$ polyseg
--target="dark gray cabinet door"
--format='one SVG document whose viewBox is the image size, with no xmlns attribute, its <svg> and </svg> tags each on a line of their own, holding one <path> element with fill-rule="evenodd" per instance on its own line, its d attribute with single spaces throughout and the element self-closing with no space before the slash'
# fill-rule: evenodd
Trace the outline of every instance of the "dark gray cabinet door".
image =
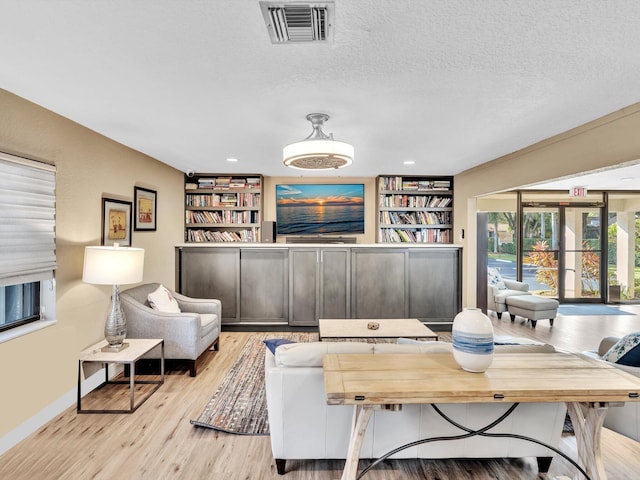
<svg viewBox="0 0 640 480">
<path fill-rule="evenodd" d="M 320 251 L 320 294 L 321 298 L 319 318 L 349 318 L 350 314 L 350 249 L 346 248 L 327 248 Z"/>
<path fill-rule="evenodd" d="M 349 248 L 295 248 L 290 250 L 289 258 L 290 278 L 290 313 L 289 324 L 300 326 L 317 326 L 319 318 L 349 318 Z"/>
<path fill-rule="evenodd" d="M 460 281 L 461 261 L 459 249 L 447 249 L 415 250 L 411 249 L 408 254 L 409 318 L 418 318 L 426 323 L 439 322 L 450 323 L 461 308 L 461 296 Z"/>
<path fill-rule="evenodd" d="M 320 250 L 316 248 L 296 248 L 289 251 L 289 256 L 290 284 L 289 288 L 290 294 L 290 310 L 289 324 L 298 326 L 317 325 L 317 321 L 320 309 L 319 302 L 320 294 L 319 290 L 320 262 Z"/>
<path fill-rule="evenodd" d="M 240 314 L 240 321 L 253 323 L 288 322 L 288 248 L 241 248 L 240 259 L 240 303 L 241 307 Z"/>
<path fill-rule="evenodd" d="M 407 316 L 406 305 L 407 286 L 406 281 L 406 249 L 368 248 L 352 249 L 351 302 L 351 318 L 402 318 Z"/>
<path fill-rule="evenodd" d="M 214 298 L 221 301 L 222 309 L 222 323 L 232 323 L 237 321 L 239 309 L 240 250 L 239 248 L 217 248 L 184 248 L 179 251 L 180 273 L 178 291 L 185 295 L 196 298 Z"/>
</svg>

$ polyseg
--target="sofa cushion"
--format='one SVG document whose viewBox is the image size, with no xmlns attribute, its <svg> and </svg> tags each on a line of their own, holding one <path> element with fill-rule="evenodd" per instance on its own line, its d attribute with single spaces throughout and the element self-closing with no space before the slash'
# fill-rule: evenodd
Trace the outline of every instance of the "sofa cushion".
<svg viewBox="0 0 640 480">
<path fill-rule="evenodd" d="M 452 344 L 448 342 L 434 341 L 424 341 L 401 337 L 397 339 L 397 351 L 384 351 L 383 344 L 376 345 L 376 353 L 452 353 L 453 349 Z M 412 350 L 408 350 L 408 346 L 413 346 Z"/>
<path fill-rule="evenodd" d="M 374 344 L 362 342 L 308 342 L 282 345 L 275 350 L 275 358 L 276 366 L 281 367 L 321 367 L 323 362 L 323 356 L 327 354 L 370 354 L 374 353 Z"/>
<path fill-rule="evenodd" d="M 219 322 L 217 314 L 199 314 L 201 323 L 201 337 L 205 337 L 213 330 L 217 328 Z"/>
<path fill-rule="evenodd" d="M 498 304 L 506 305 L 507 298 L 514 296 L 530 296 L 531 292 L 518 290 L 507 289 L 505 290 L 498 290 L 498 293 L 494 297 L 495 303 Z"/>
<path fill-rule="evenodd" d="M 608 352 L 611 347 L 617 343 L 620 339 L 620 337 L 613 336 L 609 336 L 602 339 L 599 345 L 598 350 L 598 354 L 601 358 L 602 357 Z"/>
<path fill-rule="evenodd" d="M 181 311 L 177 301 L 175 299 L 170 291 L 161 284 L 156 290 L 148 294 L 149 305 L 156 310 L 167 313 L 180 313 Z"/>
<path fill-rule="evenodd" d="M 275 351 L 275 362 L 277 367 L 321 367 L 324 354 L 410 354 L 433 353 L 452 353 L 452 344 L 445 342 L 427 341 L 423 342 L 414 340 L 411 344 L 379 343 L 353 342 L 315 342 L 291 344 L 281 344 Z"/>
<path fill-rule="evenodd" d="M 603 360 L 624 365 L 633 366 L 640 366 L 640 332 L 635 332 L 624 336 L 607 351 L 603 356 Z"/>
<path fill-rule="evenodd" d="M 289 339 L 280 338 L 278 339 L 267 339 L 263 341 L 267 348 L 274 354 L 277 347 L 281 345 L 295 343 L 294 341 Z"/>
<path fill-rule="evenodd" d="M 488 284 L 494 286 L 499 290 L 506 290 L 507 287 L 497 269 L 493 268 L 487 268 L 488 280 Z"/>
</svg>

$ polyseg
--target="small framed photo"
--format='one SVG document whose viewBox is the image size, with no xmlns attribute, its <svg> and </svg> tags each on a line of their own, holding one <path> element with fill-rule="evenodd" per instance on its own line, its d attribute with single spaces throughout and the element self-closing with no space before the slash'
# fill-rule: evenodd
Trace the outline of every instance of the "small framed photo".
<svg viewBox="0 0 640 480">
<path fill-rule="evenodd" d="M 101 244 L 107 246 L 112 246 L 116 243 L 124 247 L 131 247 L 131 235 L 132 203 L 124 201 L 106 198 L 102 197 L 102 222 L 103 226 L 101 240 Z"/>
<path fill-rule="evenodd" d="M 134 189 L 134 203 L 135 207 L 134 218 L 134 231 L 155 231 L 156 229 L 157 192 L 153 190 L 143 188 L 135 186 Z"/>
</svg>

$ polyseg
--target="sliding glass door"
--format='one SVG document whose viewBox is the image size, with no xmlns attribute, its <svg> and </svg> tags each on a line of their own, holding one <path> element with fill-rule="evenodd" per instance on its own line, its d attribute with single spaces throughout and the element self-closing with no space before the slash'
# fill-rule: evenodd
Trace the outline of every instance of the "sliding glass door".
<svg viewBox="0 0 640 480">
<path fill-rule="evenodd" d="M 545 205 L 524 207 L 522 227 L 522 280 L 530 284 L 530 289 L 538 294 L 557 298 L 562 302 L 589 301 L 601 301 L 602 292 L 601 283 L 602 250 L 601 233 L 602 208 L 590 206 Z"/>
<path fill-rule="evenodd" d="M 559 207 L 539 206 L 541 207 L 523 207 L 522 224 L 522 245 L 521 256 L 522 280 L 530 285 L 530 290 L 542 295 L 553 297 L 558 297 L 558 273 L 560 253 L 560 212 Z"/>
<path fill-rule="evenodd" d="M 597 207 L 560 207 L 563 214 L 562 260 L 561 265 L 562 276 L 560 296 L 561 301 L 593 300 L 600 302 L 603 295 L 601 281 L 602 251 L 601 233 L 602 209 Z"/>
</svg>

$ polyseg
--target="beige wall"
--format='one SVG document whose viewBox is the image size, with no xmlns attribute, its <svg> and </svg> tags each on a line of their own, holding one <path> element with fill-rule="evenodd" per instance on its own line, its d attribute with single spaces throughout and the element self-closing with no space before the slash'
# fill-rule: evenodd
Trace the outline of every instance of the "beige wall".
<svg viewBox="0 0 640 480">
<path fill-rule="evenodd" d="M 454 241 L 463 244 L 463 305 L 467 307 L 476 305 L 476 198 L 483 195 L 514 189 L 526 185 L 595 170 L 607 168 L 640 159 L 640 103 L 628 107 L 567 132 L 543 141 L 514 153 L 484 164 L 455 176 L 454 183 L 455 192 L 454 211 Z M 461 229 L 465 230 L 465 240 L 460 239 Z"/>
<path fill-rule="evenodd" d="M 57 286 L 57 325 L 0 344 L 0 374 L 2 414 L 0 418 L 0 437 L 11 431 L 76 387 L 77 355 L 80 350 L 104 338 L 103 328 L 110 297 L 110 287 L 84 284 L 81 280 L 84 246 L 100 244 L 102 196 L 132 201 L 134 184 L 158 191 L 157 232 L 132 232 L 132 245 L 145 248 L 145 264 L 144 281 L 158 281 L 174 286 L 174 244 L 182 242 L 183 218 L 183 178 L 182 173 L 151 158 L 123 146 L 42 108 L 0 89 L 0 151 L 53 163 L 57 166 L 56 212 Z"/>
</svg>

